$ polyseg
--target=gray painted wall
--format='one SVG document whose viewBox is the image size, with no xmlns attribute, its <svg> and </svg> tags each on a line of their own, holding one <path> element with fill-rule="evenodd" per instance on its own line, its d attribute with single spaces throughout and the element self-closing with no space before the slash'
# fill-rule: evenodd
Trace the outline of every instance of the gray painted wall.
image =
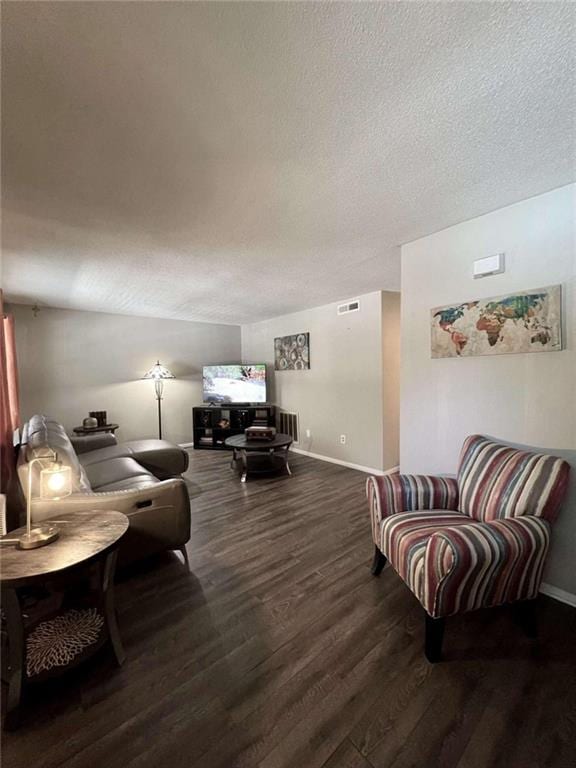
<svg viewBox="0 0 576 768">
<path fill-rule="evenodd" d="M 383 439 L 383 372 L 382 295 L 380 291 L 360 296 L 361 311 L 337 316 L 337 304 L 330 304 L 242 327 L 242 354 L 245 362 L 267 362 L 273 370 L 275 337 L 310 331 L 311 370 L 274 372 L 273 401 L 285 410 L 297 412 L 300 417 L 300 448 L 316 454 L 376 469 L 390 468 L 384 464 L 384 447 L 386 443 L 386 462 L 397 463 L 397 436 L 392 425 L 389 436 Z M 399 312 L 393 310 L 398 303 L 397 294 L 391 294 L 390 306 L 387 316 L 390 332 L 395 322 L 398 337 Z M 346 445 L 340 443 L 340 434 L 346 434 Z M 393 355 L 388 366 L 398 365 Z M 388 412 L 388 421 L 393 425 L 393 416 Z M 310 430 L 310 437 L 306 438 L 306 430 Z M 394 389 L 392 374 L 390 388 Z"/>
<path fill-rule="evenodd" d="M 15 314 L 22 415 L 25 419 L 35 412 L 43 412 L 59 419 L 70 432 L 92 410 L 107 410 L 109 420 L 121 424 L 117 436 L 122 439 L 157 436 L 157 413 L 153 382 L 138 380 L 159 358 L 178 378 L 165 382 L 163 406 L 163 437 L 178 443 L 192 441 L 192 406 L 202 404 L 201 368 L 203 364 L 239 360 L 241 353 L 241 335 L 239 326 L 156 319 L 91 312 L 42 308 L 36 318 L 28 305 L 11 305 L 9 310 Z"/>
<path fill-rule="evenodd" d="M 472 433 L 491 434 L 502 441 L 573 453 L 576 449 L 576 355 L 575 340 L 576 258 L 574 217 L 576 185 L 570 185 L 460 224 L 402 247 L 401 471 L 406 472 L 455 473 L 463 438 Z M 490 297 L 559 283 L 563 286 L 565 350 L 554 352 L 431 360 L 429 309 L 470 299 Z M 573 492 L 556 527 L 547 579 L 553 585 L 576 595 L 576 500 Z M 478 280 L 472 278 L 472 260 L 502 251 L 506 253 L 506 273 Z"/>
<path fill-rule="evenodd" d="M 400 339 L 400 293 L 383 291 L 381 295 L 382 326 L 382 392 L 383 426 L 382 434 L 383 446 L 383 469 L 389 469 L 399 466 L 399 443 L 400 427 L 399 420 L 400 398 L 400 364 L 401 360 Z"/>
</svg>

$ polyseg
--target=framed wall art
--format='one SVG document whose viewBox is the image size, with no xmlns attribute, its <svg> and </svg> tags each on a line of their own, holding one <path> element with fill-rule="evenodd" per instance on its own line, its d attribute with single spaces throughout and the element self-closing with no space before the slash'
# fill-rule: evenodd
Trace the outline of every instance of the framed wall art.
<svg viewBox="0 0 576 768">
<path fill-rule="evenodd" d="M 288 370 L 305 370 L 310 368 L 309 333 L 301 333 L 297 334 L 275 338 L 274 343 L 274 352 L 275 370 L 279 371 Z"/>
<path fill-rule="evenodd" d="M 562 349 L 561 284 L 492 298 L 469 301 L 432 309 L 430 314 L 431 328 L 431 358 L 460 357 L 537 352 L 558 351 Z"/>
</svg>

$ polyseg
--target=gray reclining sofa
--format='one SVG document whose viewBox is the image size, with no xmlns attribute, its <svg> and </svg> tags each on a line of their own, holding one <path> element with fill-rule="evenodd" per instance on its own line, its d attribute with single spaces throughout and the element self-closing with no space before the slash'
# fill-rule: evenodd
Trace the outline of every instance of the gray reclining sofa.
<svg viewBox="0 0 576 768">
<path fill-rule="evenodd" d="M 71 467 L 72 479 L 72 495 L 58 501 L 32 497 L 32 520 L 39 521 L 54 518 L 63 513 L 81 510 L 93 510 L 95 515 L 101 510 L 117 510 L 127 515 L 130 522 L 129 530 L 121 545 L 119 556 L 120 563 L 125 564 L 165 549 L 179 549 L 186 556 L 185 545 L 190 537 L 190 502 L 186 485 L 181 476 L 188 467 L 189 455 L 181 448 L 165 440 L 147 439 L 119 443 L 112 434 L 102 434 L 70 439 L 61 424 L 43 415 L 35 415 L 24 425 L 17 463 L 19 481 L 24 494 L 27 494 L 28 462 L 33 458 L 49 455 L 48 449 L 55 450 L 63 464 Z M 40 472 L 37 463 L 32 471 Z"/>
</svg>

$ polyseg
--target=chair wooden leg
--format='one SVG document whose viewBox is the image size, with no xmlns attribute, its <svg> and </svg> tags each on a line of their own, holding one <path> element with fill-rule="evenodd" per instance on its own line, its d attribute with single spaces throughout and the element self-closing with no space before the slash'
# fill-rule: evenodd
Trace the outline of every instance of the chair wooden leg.
<svg viewBox="0 0 576 768">
<path fill-rule="evenodd" d="M 442 644 L 444 632 L 445 618 L 434 618 L 425 613 L 425 656 L 430 663 L 435 663 L 440 661 L 442 657 Z"/>
<path fill-rule="evenodd" d="M 513 607 L 517 623 L 528 638 L 536 639 L 538 635 L 538 628 L 536 599 L 526 600 L 515 603 Z"/>
<path fill-rule="evenodd" d="M 387 560 L 385 556 L 381 552 L 377 546 L 375 546 L 374 558 L 372 564 L 371 571 L 374 576 L 378 576 L 381 572 L 386 564 Z"/>
</svg>

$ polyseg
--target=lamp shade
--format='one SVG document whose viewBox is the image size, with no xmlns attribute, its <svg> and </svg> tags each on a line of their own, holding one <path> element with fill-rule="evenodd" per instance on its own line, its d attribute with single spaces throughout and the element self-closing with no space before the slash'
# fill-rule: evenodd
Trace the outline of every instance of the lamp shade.
<svg viewBox="0 0 576 768">
<path fill-rule="evenodd" d="M 48 499 L 57 500 L 69 496 L 72 490 L 71 469 L 69 466 L 64 466 L 57 462 L 52 462 L 49 466 L 42 469 L 40 476 L 40 495 L 42 499 Z"/>
<path fill-rule="evenodd" d="M 169 369 L 162 365 L 158 362 L 141 378 L 146 379 L 159 380 L 168 379 L 172 379 L 176 378 Z"/>
</svg>

